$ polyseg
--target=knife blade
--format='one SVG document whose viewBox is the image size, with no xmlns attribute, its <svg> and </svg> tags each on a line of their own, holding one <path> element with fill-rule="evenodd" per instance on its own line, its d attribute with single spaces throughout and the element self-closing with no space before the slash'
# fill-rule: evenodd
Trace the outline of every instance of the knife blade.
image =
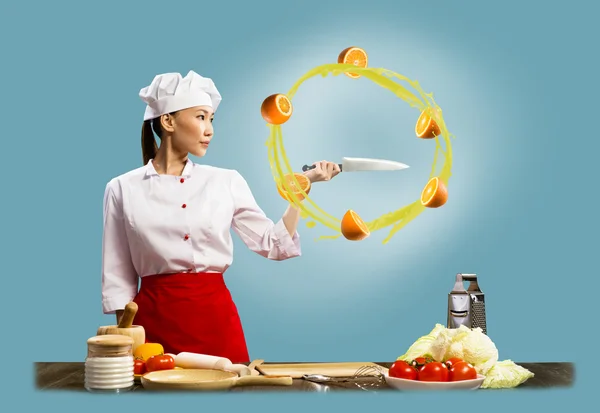
<svg viewBox="0 0 600 413">
<path fill-rule="evenodd" d="M 377 159 L 344 157 L 341 164 L 338 164 L 341 171 L 346 172 L 376 171 L 384 171 L 401 170 L 409 168 L 408 165 L 398 162 L 389 160 Z M 314 169 L 315 165 L 304 165 L 301 169 L 305 172 Z"/>
</svg>

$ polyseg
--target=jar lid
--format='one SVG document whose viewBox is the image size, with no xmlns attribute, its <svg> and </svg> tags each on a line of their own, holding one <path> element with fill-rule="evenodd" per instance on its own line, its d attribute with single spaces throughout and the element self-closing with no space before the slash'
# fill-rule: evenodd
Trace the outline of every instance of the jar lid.
<svg viewBox="0 0 600 413">
<path fill-rule="evenodd" d="M 98 354 L 111 355 L 115 356 L 130 353 L 134 342 L 133 338 L 123 335 L 102 335 L 91 337 L 87 340 L 88 350 Z"/>
<path fill-rule="evenodd" d="M 113 334 L 115 335 L 103 335 L 91 337 L 87 341 L 88 344 L 93 344 L 97 346 L 109 347 L 116 346 L 120 346 L 133 345 L 134 341 L 131 337 L 123 335 L 119 335 Z"/>
</svg>

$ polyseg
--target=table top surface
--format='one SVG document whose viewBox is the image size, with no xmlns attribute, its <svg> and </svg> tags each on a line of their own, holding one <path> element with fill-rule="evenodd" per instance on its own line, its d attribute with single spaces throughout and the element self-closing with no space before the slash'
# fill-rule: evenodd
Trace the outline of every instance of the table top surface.
<svg viewBox="0 0 600 413">
<path fill-rule="evenodd" d="M 35 366 L 36 378 L 36 389 L 41 390 L 86 391 L 84 387 L 84 379 L 85 367 L 84 362 L 36 362 Z M 264 391 L 300 391 L 317 392 L 340 391 L 382 391 L 393 390 L 382 380 L 374 376 L 346 381 L 322 384 L 312 382 L 302 379 L 294 379 L 291 386 L 245 386 L 235 387 L 229 390 L 233 392 Z M 574 364 L 567 362 L 540 362 L 538 363 L 516 363 L 532 372 L 535 376 L 516 388 L 511 390 L 538 388 L 569 387 L 574 383 Z M 136 392 L 144 391 L 143 386 L 139 383 L 131 390 Z M 393 362 L 374 362 L 388 369 Z M 264 364 L 273 364 L 273 362 Z"/>
</svg>

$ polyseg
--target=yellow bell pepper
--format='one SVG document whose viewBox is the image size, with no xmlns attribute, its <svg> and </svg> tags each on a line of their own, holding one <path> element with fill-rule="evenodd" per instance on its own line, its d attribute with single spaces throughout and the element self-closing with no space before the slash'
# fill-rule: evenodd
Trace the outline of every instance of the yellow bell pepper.
<svg viewBox="0 0 600 413">
<path fill-rule="evenodd" d="M 139 346 L 134 350 L 133 355 L 135 359 L 140 359 L 145 362 L 151 357 L 157 355 L 164 355 L 164 349 L 162 345 L 158 343 L 144 343 Z"/>
</svg>

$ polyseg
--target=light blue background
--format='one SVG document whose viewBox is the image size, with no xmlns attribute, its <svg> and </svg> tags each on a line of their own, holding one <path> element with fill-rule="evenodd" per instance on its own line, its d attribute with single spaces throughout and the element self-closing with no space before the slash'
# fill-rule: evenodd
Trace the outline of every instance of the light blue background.
<svg viewBox="0 0 600 413">
<path fill-rule="evenodd" d="M 371 67 L 383 67 L 415 79 L 436 98 L 454 135 L 454 167 L 446 206 L 426 211 L 382 246 L 387 229 L 360 243 L 313 240 L 330 232 L 320 225 L 310 230 L 302 222 L 303 258 L 272 263 L 248 251 L 236 236 L 236 261 L 226 277 L 241 314 L 252 358 L 274 361 L 392 361 L 438 322 L 445 323 L 447 297 L 457 272 L 477 272 L 487 299 L 489 333 L 503 358 L 518 361 L 578 361 L 596 352 L 580 340 L 595 340 L 593 329 L 598 242 L 596 153 L 599 147 L 597 128 L 597 46 L 593 46 L 598 8 L 589 1 L 558 2 L 551 6 L 535 1 L 346 1 L 316 2 L 197 2 L 23 2 L 1 6 L 0 21 L 3 55 L 1 69 L 3 204 L 3 290 L 4 325 L 3 350 L 13 356 L 1 377 L 13 396 L 39 407 L 52 406 L 62 410 L 99 409 L 108 406 L 85 394 L 39 393 L 34 391 L 32 363 L 36 361 L 83 361 L 86 353 L 85 340 L 114 318 L 102 315 L 100 297 L 101 216 L 104 185 L 114 176 L 141 165 L 140 132 L 144 106 L 137 94 L 158 72 L 194 70 L 214 79 L 224 99 L 218 112 L 215 140 L 203 162 L 241 171 L 260 205 L 276 221 L 287 205 L 275 192 L 264 145 L 268 131 L 258 109 L 264 97 L 288 90 L 301 75 L 317 65 L 335 61 L 342 48 L 357 44 L 368 51 Z M 316 184 L 311 195 L 322 208 L 339 217 L 350 207 L 369 220 L 417 199 L 429 173 L 434 142 L 417 140 L 412 129 L 418 112 L 369 80 L 327 76 L 306 81 L 294 99 L 296 113 L 283 130 L 286 148 L 295 167 L 321 159 L 337 161 L 343 156 L 386 157 L 410 164 L 412 168 L 397 174 L 342 174 L 330 183 Z M 363 409 L 396 406 L 398 397 L 418 409 L 426 399 L 441 402 L 464 400 L 463 395 L 356 394 L 336 395 L 262 395 L 188 396 L 178 402 L 178 408 L 289 406 L 289 410 L 321 407 Z M 477 409 L 499 410 L 501 401 L 566 408 L 590 383 L 586 364 L 577 364 L 577 384 L 569 390 L 472 393 Z M 174 397 L 130 396 L 121 399 L 122 405 L 173 409 Z"/>
</svg>

